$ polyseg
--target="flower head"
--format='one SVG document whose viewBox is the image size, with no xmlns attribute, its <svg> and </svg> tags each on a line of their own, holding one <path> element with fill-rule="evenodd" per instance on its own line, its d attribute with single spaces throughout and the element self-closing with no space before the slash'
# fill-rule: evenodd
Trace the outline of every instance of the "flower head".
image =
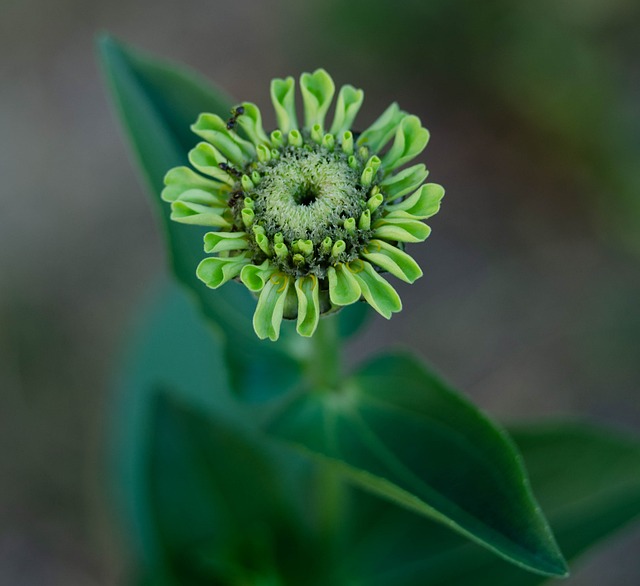
<svg viewBox="0 0 640 586">
<path fill-rule="evenodd" d="M 386 318 L 401 310 L 401 299 L 382 273 L 388 273 L 411 284 L 423 274 L 416 262 L 404 250 L 405 244 L 425 241 L 431 230 L 422 221 L 438 212 L 444 189 L 435 183 L 423 184 L 428 173 L 423 164 L 404 167 L 424 150 L 430 135 L 416 116 L 408 115 L 394 103 L 362 134 L 351 129 L 363 100 L 364 92 L 346 84 L 339 91 L 331 126 L 325 120 L 335 92 L 333 80 L 323 69 L 300 76 L 304 116 L 299 122 L 295 106 L 295 83 L 293 77 L 272 80 L 271 95 L 279 127 L 268 135 L 263 128 L 260 110 L 255 104 L 245 102 L 233 109 L 228 120 L 204 112 L 191 129 L 204 140 L 189 153 L 189 160 L 198 173 L 187 167 L 172 168 L 165 178 L 164 200 L 171 202 L 173 221 L 213 227 L 204 237 L 204 251 L 213 255 L 204 259 L 197 268 L 197 276 L 211 289 L 237 278 L 259 298 L 252 323 L 259 338 L 278 339 L 282 319 L 296 319 L 298 334 L 312 336 L 322 315 L 363 299 Z"/>
</svg>

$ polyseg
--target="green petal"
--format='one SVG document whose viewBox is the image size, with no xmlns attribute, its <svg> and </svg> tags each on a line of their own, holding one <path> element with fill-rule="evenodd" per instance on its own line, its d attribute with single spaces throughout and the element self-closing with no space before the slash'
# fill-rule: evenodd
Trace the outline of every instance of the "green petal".
<svg viewBox="0 0 640 586">
<path fill-rule="evenodd" d="M 388 320 L 393 313 L 401 311 L 402 305 L 400 298 L 394 288 L 382 277 L 378 274 L 370 263 L 357 259 L 347 265 L 348 270 L 352 273 L 360 286 L 362 294 L 368 303 L 379 313 Z"/>
<path fill-rule="evenodd" d="M 199 136 L 203 138 L 217 148 L 224 157 L 234 164 L 243 167 L 256 156 L 255 149 L 252 144 L 239 138 L 234 132 L 233 136 L 226 127 L 226 122 L 219 116 L 214 114 L 204 113 L 199 115 L 199 119 L 191 127 L 192 131 Z"/>
<path fill-rule="evenodd" d="M 383 113 L 371 126 L 360 135 L 357 142 L 358 146 L 367 146 L 372 154 L 378 153 L 394 135 L 398 126 L 407 115 L 405 112 L 401 111 L 397 103 L 392 103 Z"/>
<path fill-rule="evenodd" d="M 269 279 L 276 272 L 276 268 L 267 260 L 260 265 L 256 265 L 250 264 L 243 267 L 240 274 L 240 278 L 244 285 L 252 292 L 256 293 L 262 290 Z"/>
<path fill-rule="evenodd" d="M 172 212 L 170 218 L 175 221 L 186 224 L 214 227 L 227 228 L 231 227 L 230 222 L 222 216 L 223 208 L 213 208 L 207 205 L 178 200 L 171 204 L 171 208 Z"/>
<path fill-rule="evenodd" d="M 249 263 L 250 259 L 244 255 L 224 258 L 216 257 L 206 258 L 200 262 L 196 270 L 197 277 L 201 280 L 209 287 L 214 289 L 219 287 L 228 281 L 236 277 L 240 274 L 242 267 Z"/>
<path fill-rule="evenodd" d="M 360 299 L 362 292 L 358 282 L 350 271 L 346 269 L 345 264 L 339 263 L 333 267 L 329 267 L 327 273 L 329 284 L 329 293 L 331 302 L 335 305 L 340 306 L 345 306 L 354 303 Z"/>
<path fill-rule="evenodd" d="M 444 188 L 438 184 L 430 183 L 422 186 L 419 190 L 403 201 L 397 204 L 387 205 L 386 211 L 392 214 L 399 211 L 403 211 L 417 219 L 426 219 L 436 214 L 440 208 L 440 203 L 445 193 Z"/>
<path fill-rule="evenodd" d="M 413 283 L 424 274 L 417 263 L 410 255 L 394 246 L 380 240 L 374 239 L 367 244 L 362 255 L 366 259 L 400 279 L 408 283 Z"/>
<path fill-rule="evenodd" d="M 392 146 L 382 159 L 382 166 L 388 171 L 398 168 L 410 161 L 423 151 L 427 144 L 430 136 L 428 130 L 422 127 L 420 120 L 417 116 L 408 116 L 402 120 L 396 132 L 394 142 Z"/>
<path fill-rule="evenodd" d="M 206 191 L 212 194 L 219 194 L 221 185 L 217 182 L 203 177 L 188 167 L 183 166 L 173 168 L 165 175 L 164 180 L 165 187 L 162 192 L 161 196 L 164 201 L 171 202 L 177 200 L 182 193 L 192 189 L 198 189 Z"/>
<path fill-rule="evenodd" d="M 188 157 L 190 162 L 197 170 L 218 180 L 231 187 L 235 185 L 236 179 L 218 166 L 222 163 L 226 163 L 228 158 L 212 145 L 205 142 L 201 142 L 193 149 L 189 153 Z"/>
<path fill-rule="evenodd" d="M 351 128 L 357 114 L 361 107 L 364 97 L 364 91 L 349 85 L 343 85 L 338 95 L 333 122 L 330 131 L 332 135 L 338 136 Z"/>
<path fill-rule="evenodd" d="M 318 324 L 320 312 L 319 301 L 319 286 L 317 277 L 313 275 L 299 278 L 295 280 L 295 289 L 298 301 L 297 326 L 297 332 L 304 337 L 308 337 L 312 336 L 316 329 Z"/>
<path fill-rule="evenodd" d="M 260 339 L 268 338 L 275 342 L 279 337 L 281 323 L 283 318 L 284 306 L 287 295 L 290 285 L 290 277 L 281 273 L 274 273 L 266 283 L 260 294 L 253 319 L 254 330 Z"/>
<path fill-rule="evenodd" d="M 271 83 L 271 97 L 277 119 L 279 129 L 286 134 L 291 130 L 298 128 L 295 104 L 295 81 L 293 77 L 288 77 L 285 79 L 273 79 Z"/>
<path fill-rule="evenodd" d="M 405 242 L 412 243 L 424 241 L 429 235 L 431 231 L 430 227 L 420 221 L 415 219 L 407 214 L 405 217 L 398 217 L 406 212 L 396 212 L 377 221 L 374 225 L 374 237 L 389 241 Z"/>
<path fill-rule="evenodd" d="M 300 78 L 300 84 L 304 107 L 305 128 L 309 130 L 316 124 L 324 129 L 324 120 L 331 103 L 335 90 L 335 86 L 333 81 L 329 74 L 323 69 L 317 69 L 313 74 L 303 73 Z"/>
<path fill-rule="evenodd" d="M 179 195 L 174 201 L 174 203 L 177 201 L 193 203 L 207 206 L 215 208 L 219 208 L 218 213 L 222 213 L 228 206 L 227 194 L 213 194 L 205 190 L 194 188 L 192 189 L 188 189 Z"/>
<path fill-rule="evenodd" d="M 261 113 L 258 107 L 252 103 L 245 102 L 241 105 L 244 107 L 244 113 L 238 117 L 237 122 L 255 146 L 264 145 L 271 145 L 269 138 L 265 132 L 262 123 Z"/>
<path fill-rule="evenodd" d="M 402 170 L 396 174 L 387 176 L 380 184 L 386 200 L 391 201 L 410 193 L 419 187 L 427 177 L 429 173 L 424 164 L 418 164 Z"/>
<path fill-rule="evenodd" d="M 204 235 L 204 251 L 207 253 L 219 253 L 224 251 L 241 250 L 249 249 L 249 244 L 246 232 L 210 232 Z"/>
</svg>

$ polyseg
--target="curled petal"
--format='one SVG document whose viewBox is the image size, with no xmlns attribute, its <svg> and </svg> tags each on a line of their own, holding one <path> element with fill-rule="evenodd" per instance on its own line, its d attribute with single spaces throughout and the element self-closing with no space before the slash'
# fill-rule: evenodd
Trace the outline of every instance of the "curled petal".
<svg viewBox="0 0 640 586">
<path fill-rule="evenodd" d="M 320 312 L 319 299 L 319 285 L 317 277 L 312 275 L 295 279 L 295 289 L 298 301 L 297 324 L 296 328 L 298 333 L 304 337 L 308 337 L 312 336 L 316 329 L 318 324 Z"/>
<path fill-rule="evenodd" d="M 189 152 L 189 161 L 199 171 L 214 178 L 228 186 L 233 187 L 236 180 L 219 166 L 222 163 L 226 163 L 228 159 L 212 145 L 206 142 L 202 142 Z"/>
<path fill-rule="evenodd" d="M 217 115 L 208 113 L 204 113 L 199 116 L 197 122 L 191 126 L 193 132 L 217 148 L 223 156 L 234 164 L 242 167 L 249 163 L 256 156 L 255 149 L 251 143 L 242 139 L 227 129 L 225 121 Z"/>
<path fill-rule="evenodd" d="M 364 91 L 349 85 L 343 85 L 338 95 L 333 122 L 330 131 L 331 135 L 339 136 L 351 128 L 357 114 L 361 107 L 364 97 Z"/>
<path fill-rule="evenodd" d="M 204 251 L 207 253 L 219 253 L 224 251 L 245 250 L 249 248 L 249 244 L 246 232 L 210 232 L 204 235 Z"/>
<path fill-rule="evenodd" d="M 283 317 L 285 303 L 291 282 L 291 277 L 281 273 L 273 273 L 266 283 L 260 294 L 253 319 L 254 330 L 260 339 L 268 338 L 275 342 L 279 337 L 281 324 Z"/>
<path fill-rule="evenodd" d="M 323 128 L 325 116 L 330 106 L 335 90 L 335 85 L 330 75 L 323 69 L 317 69 L 313 74 L 303 73 L 300 78 L 300 84 L 304 107 L 305 128 L 309 130 L 316 124 Z"/>
<path fill-rule="evenodd" d="M 250 262 L 249 256 L 241 255 L 223 258 L 218 257 L 206 258 L 200 262 L 196 270 L 197 277 L 201 280 L 209 287 L 214 289 L 219 287 L 228 281 L 238 276 L 244 266 Z"/>
<path fill-rule="evenodd" d="M 231 223 L 222 215 L 226 208 L 214 207 L 188 201 L 183 201 L 180 200 L 172 202 L 171 206 L 172 212 L 170 218 L 175 221 L 186 224 L 224 228 L 231 228 Z"/>
<path fill-rule="evenodd" d="M 249 264 L 243 267 L 240 274 L 240 278 L 244 285 L 252 292 L 256 293 L 262 290 L 269 279 L 276 271 L 275 267 L 268 261 L 264 261 L 261 265 L 257 265 Z"/>
<path fill-rule="evenodd" d="M 173 201 L 171 205 L 172 214 L 171 219 L 181 223 L 225 228 L 231 225 L 229 219 L 225 213 L 228 209 L 227 204 L 227 200 L 221 195 L 215 195 L 201 189 L 190 189 L 180 194 L 177 200 Z"/>
<path fill-rule="evenodd" d="M 298 128 L 295 104 L 295 81 L 293 77 L 288 77 L 285 79 L 274 79 L 271 83 L 271 97 L 275 112 L 278 124 L 278 128 L 285 134 L 291 130 Z"/>
<path fill-rule="evenodd" d="M 384 168 L 388 171 L 398 168 L 410 161 L 423 151 L 427 144 L 430 136 L 428 130 L 422 127 L 420 120 L 417 116 L 407 116 L 400 124 L 395 134 L 394 142 L 391 148 L 383 157 L 382 162 Z"/>
<path fill-rule="evenodd" d="M 260 145 L 271 145 L 269 138 L 265 132 L 262 123 L 261 113 L 258 107 L 252 103 L 245 102 L 242 106 L 244 107 L 244 113 L 238 117 L 237 123 L 243 130 L 256 147 Z"/>
<path fill-rule="evenodd" d="M 369 261 L 387 271 L 398 278 L 408 283 L 413 283 L 423 275 L 422 271 L 416 261 L 409 255 L 405 252 L 392 245 L 380 240 L 372 239 L 363 251 L 363 257 Z"/>
<path fill-rule="evenodd" d="M 213 194 L 208 191 L 193 188 L 195 189 L 189 189 L 180 194 L 179 196 L 175 201 L 194 203 L 220 209 L 219 214 L 227 208 L 228 203 L 226 194 Z"/>
<path fill-rule="evenodd" d="M 385 208 L 392 216 L 395 212 L 402 211 L 412 216 L 417 219 L 426 219 L 436 214 L 440 208 L 440 203 L 445 193 L 444 188 L 438 184 L 430 183 L 422 186 L 419 190 L 403 201 L 396 204 L 389 205 Z"/>
<path fill-rule="evenodd" d="M 380 184 L 387 201 L 392 201 L 412 192 L 422 184 L 429 174 L 424 164 L 419 164 L 404 169 L 397 173 L 392 175 L 388 175 Z"/>
<path fill-rule="evenodd" d="M 393 242 L 405 242 L 412 243 L 424 241 L 429 235 L 431 231 L 430 227 L 408 215 L 403 212 L 395 212 L 377 221 L 374 225 L 374 231 L 373 236 L 380 239 Z"/>
<path fill-rule="evenodd" d="M 344 264 L 338 263 L 333 267 L 329 267 L 327 273 L 329 284 L 329 294 L 331 302 L 335 305 L 340 306 L 345 306 L 354 303 L 360 299 L 362 292 L 357 280 Z"/>
<path fill-rule="evenodd" d="M 171 169 L 165 176 L 164 181 L 165 187 L 162 192 L 161 196 L 164 201 L 171 202 L 177 200 L 182 193 L 194 189 L 203 190 L 213 195 L 218 194 L 221 192 L 219 183 L 210 179 L 203 177 L 189 168 L 184 166 Z"/>
<path fill-rule="evenodd" d="M 371 153 L 378 153 L 395 134 L 399 124 L 407 115 L 405 112 L 401 111 L 397 103 L 393 102 L 383 113 L 370 127 L 361 134 L 357 141 L 358 146 L 364 146 L 368 147 Z"/>
<path fill-rule="evenodd" d="M 400 298 L 394 288 L 382 277 L 378 274 L 370 263 L 357 259 L 347 265 L 348 270 L 352 273 L 361 288 L 362 294 L 366 301 L 379 313 L 388 320 L 393 313 L 401 311 L 402 305 Z"/>
</svg>

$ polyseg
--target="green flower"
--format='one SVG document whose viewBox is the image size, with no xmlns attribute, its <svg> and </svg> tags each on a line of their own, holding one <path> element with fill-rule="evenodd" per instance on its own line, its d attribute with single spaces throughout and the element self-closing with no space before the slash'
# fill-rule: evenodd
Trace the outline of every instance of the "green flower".
<svg viewBox="0 0 640 586">
<path fill-rule="evenodd" d="M 204 238 L 204 251 L 214 255 L 201 261 L 196 274 L 208 286 L 215 289 L 231 279 L 238 279 L 259 298 L 252 323 L 259 338 L 278 339 L 282 319 L 296 319 L 298 334 L 312 336 L 321 316 L 363 299 L 386 318 L 401 310 L 401 299 L 382 273 L 388 273 L 411 284 L 423 274 L 416 262 L 404 250 L 405 244 L 425 241 L 431 230 L 422 221 L 437 213 L 445 190 L 434 183 L 423 184 L 428 173 L 423 163 L 401 169 L 423 151 L 430 136 L 417 117 L 407 114 L 394 103 L 362 134 L 350 129 L 364 98 L 363 91 L 346 84 L 339 91 L 331 126 L 325 121 L 335 90 L 333 79 L 322 69 L 300 77 L 304 116 L 300 123 L 295 109 L 295 83 L 293 77 L 272 80 L 271 95 L 279 127 L 268 135 L 263 128 L 260 110 L 253 103 L 244 103 L 233 109 L 229 121 L 204 112 L 191 129 L 204 140 L 189 153 L 189 160 L 198 173 L 187 167 L 174 168 L 166 175 L 163 199 L 171 203 L 173 221 L 214 227 Z"/>
</svg>

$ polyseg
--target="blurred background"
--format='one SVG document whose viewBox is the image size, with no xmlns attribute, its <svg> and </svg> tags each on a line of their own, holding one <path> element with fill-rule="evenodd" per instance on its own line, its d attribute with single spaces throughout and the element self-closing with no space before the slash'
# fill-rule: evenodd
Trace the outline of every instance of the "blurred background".
<svg viewBox="0 0 640 586">
<path fill-rule="evenodd" d="M 433 135 L 423 159 L 448 193 L 427 245 L 413 249 L 426 275 L 413 287 L 398 285 L 406 310 L 388 323 L 378 319 L 351 349 L 352 360 L 391 344 L 411 345 L 488 412 L 504 421 L 573 415 L 640 433 L 640 4 L 635 0 L 541 0 L 527 3 L 504 0 L 369 0 L 253 1 L 85 0 L 4 0 L 0 5 L 0 545 L 0 584 L 15 586 L 108 586 L 121 584 L 128 557 L 109 505 L 109 478 L 105 471 L 111 378 L 131 319 L 164 268 L 163 252 L 150 209 L 109 108 L 94 55 L 94 36 L 104 29 L 141 48 L 196 68 L 237 98 L 254 101 L 267 110 L 269 79 L 324 66 L 338 82 L 365 88 L 366 101 L 359 119 L 363 128 L 392 100 L 421 118 Z M 635 528 L 574 569 L 570 586 L 630 586 L 640 583 L 640 530 Z"/>
</svg>

